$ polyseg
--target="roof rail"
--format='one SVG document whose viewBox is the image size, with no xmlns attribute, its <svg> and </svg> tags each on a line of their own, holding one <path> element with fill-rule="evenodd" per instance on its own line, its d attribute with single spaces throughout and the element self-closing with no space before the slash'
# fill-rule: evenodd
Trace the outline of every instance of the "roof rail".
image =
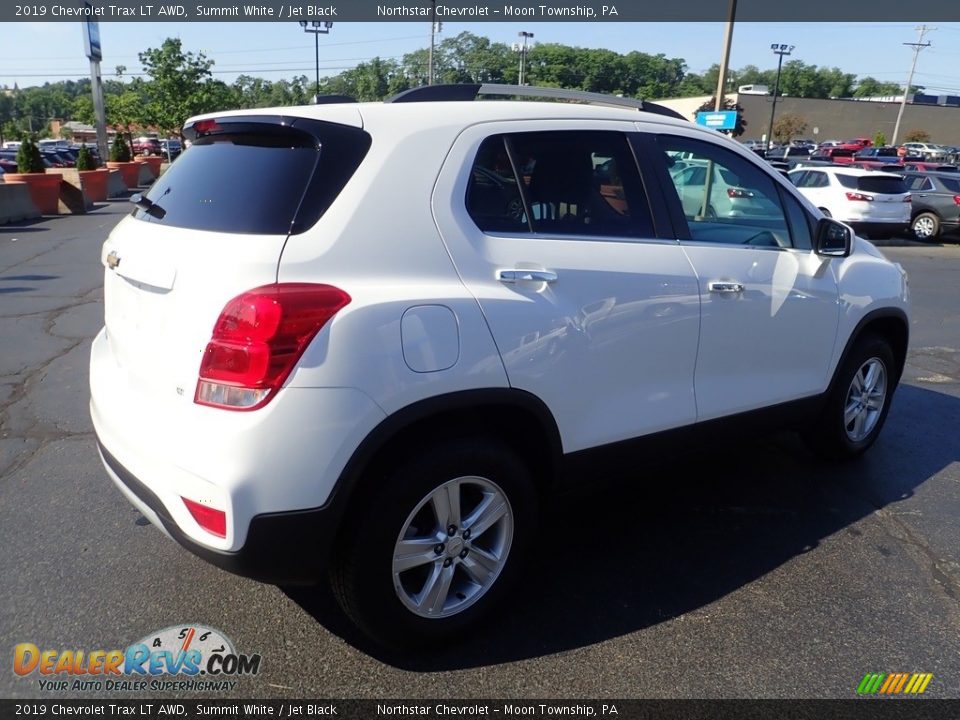
<svg viewBox="0 0 960 720">
<path fill-rule="evenodd" d="M 682 115 L 671 109 L 643 100 L 570 89 L 546 87 L 492 84 L 449 84 L 422 86 L 404 91 L 385 101 L 390 103 L 405 102 L 421 102 L 466 101 L 473 100 L 482 95 L 495 95 L 519 97 L 548 98 L 578 101 L 595 105 L 630 108 L 685 120 Z"/>
<path fill-rule="evenodd" d="M 311 104 L 330 104 L 353 103 L 357 103 L 356 99 L 350 96 L 339 94 L 332 94 L 328 95 L 316 95 L 311 99 Z"/>
</svg>

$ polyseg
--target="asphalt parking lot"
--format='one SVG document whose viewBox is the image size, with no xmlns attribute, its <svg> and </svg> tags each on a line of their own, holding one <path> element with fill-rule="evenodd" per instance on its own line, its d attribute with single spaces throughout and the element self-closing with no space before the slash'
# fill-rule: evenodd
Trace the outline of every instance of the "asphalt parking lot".
<svg viewBox="0 0 960 720">
<path fill-rule="evenodd" d="M 262 654 L 262 671 L 226 694 L 240 697 L 413 698 L 664 698 L 679 697 L 850 698 L 866 672 L 933 672 L 927 696 L 960 698 L 960 335 L 960 247 L 897 243 L 882 249 L 909 271 L 915 311 L 907 369 L 880 442 L 860 463 L 837 466 L 816 462 L 792 436 L 752 437 L 637 472 L 595 493 L 562 499 L 550 511 L 534 561 L 513 603 L 472 640 L 420 656 L 386 656 L 354 635 L 326 593 L 265 586 L 226 574 L 197 559 L 150 527 L 114 488 L 100 467 L 87 412 L 87 354 L 102 319 L 100 244 L 128 206 L 112 202 L 85 216 L 49 218 L 27 226 L 0 226 L 0 578 L 0 634 L 4 639 L 0 697 L 49 697 L 34 677 L 15 677 L 10 662 L 15 643 L 31 642 L 48 649 L 120 649 L 160 628 L 194 622 L 219 629 L 243 651 Z"/>
</svg>

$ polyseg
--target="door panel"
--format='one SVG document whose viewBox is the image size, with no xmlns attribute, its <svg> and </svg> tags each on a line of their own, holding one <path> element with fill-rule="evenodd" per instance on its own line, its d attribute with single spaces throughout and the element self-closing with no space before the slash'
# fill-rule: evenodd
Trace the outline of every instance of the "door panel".
<svg viewBox="0 0 960 720">
<path fill-rule="evenodd" d="M 438 179 L 433 198 L 435 214 L 445 242 L 462 279 L 478 301 L 500 351 L 511 386 L 532 393 L 546 403 L 557 422 L 566 453 L 695 422 L 693 378 L 699 329 L 699 291 L 693 270 L 678 243 L 655 238 L 648 205 L 625 135 L 632 123 L 606 123 L 612 132 L 601 138 L 580 121 L 536 122 L 537 129 L 550 125 L 554 137 L 527 137 L 531 124 L 518 122 L 479 126 L 465 131 L 453 148 Z M 506 195 L 496 203 L 490 201 L 489 169 L 513 178 L 505 181 Z M 471 167 L 475 158 L 485 166 L 483 192 L 474 196 Z M 509 208 L 507 221 L 470 217 L 487 208 Z M 482 142 L 490 136 L 503 137 L 510 158 L 499 157 L 499 148 Z M 524 210 L 517 219 L 514 193 L 520 193 Z"/>
<path fill-rule="evenodd" d="M 826 389 L 839 315 L 837 284 L 828 259 L 817 256 L 809 248 L 809 224 L 795 227 L 800 220 L 794 207 L 789 216 L 782 210 L 781 191 L 790 202 L 790 192 L 768 171 L 733 150 L 679 133 L 657 137 L 664 169 L 658 176 L 669 179 L 669 165 L 678 154 L 716 167 L 720 173 L 735 177 L 736 192 L 761 201 L 764 211 L 708 217 L 684 211 L 681 245 L 697 274 L 702 311 L 699 350 L 695 373 L 695 384 L 699 421 L 811 396 Z M 681 208 L 680 190 L 671 177 L 665 189 L 668 203 Z"/>
</svg>

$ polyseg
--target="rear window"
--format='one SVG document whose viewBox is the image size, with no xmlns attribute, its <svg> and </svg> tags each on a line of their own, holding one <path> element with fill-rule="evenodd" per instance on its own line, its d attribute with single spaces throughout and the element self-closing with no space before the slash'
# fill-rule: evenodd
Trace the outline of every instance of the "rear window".
<svg viewBox="0 0 960 720">
<path fill-rule="evenodd" d="M 855 176 L 838 173 L 836 176 L 841 185 L 847 188 L 860 191 L 883 194 L 902 194 L 908 192 L 906 181 L 898 177 L 870 175 Z"/>
<path fill-rule="evenodd" d="M 198 230 L 247 234 L 284 234 L 301 232 L 312 226 L 323 214 L 358 167 L 370 145 L 370 137 L 359 129 L 313 121 L 293 121 L 305 129 L 267 122 L 224 122 L 214 133 L 198 137 L 189 149 L 154 184 L 145 197 L 157 205 L 149 214 L 141 207 L 134 210 L 135 217 L 145 221 Z"/>
</svg>

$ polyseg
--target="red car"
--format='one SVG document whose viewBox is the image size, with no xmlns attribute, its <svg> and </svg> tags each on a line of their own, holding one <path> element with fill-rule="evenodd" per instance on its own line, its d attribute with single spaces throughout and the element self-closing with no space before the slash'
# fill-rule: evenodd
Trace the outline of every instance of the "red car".
<svg viewBox="0 0 960 720">
<path fill-rule="evenodd" d="M 851 164 L 854 160 L 854 155 L 855 151 L 850 147 L 822 147 L 818 149 L 815 155 L 810 158 L 812 160 L 824 160 L 839 164 Z"/>
<path fill-rule="evenodd" d="M 133 140 L 132 147 L 134 154 L 139 155 L 162 155 L 162 147 L 160 142 L 157 138 L 143 137 L 138 137 Z"/>
<path fill-rule="evenodd" d="M 854 150 L 854 152 L 861 150 L 864 148 L 872 146 L 873 142 L 868 138 L 861 137 L 846 141 L 840 147 Z"/>
</svg>

